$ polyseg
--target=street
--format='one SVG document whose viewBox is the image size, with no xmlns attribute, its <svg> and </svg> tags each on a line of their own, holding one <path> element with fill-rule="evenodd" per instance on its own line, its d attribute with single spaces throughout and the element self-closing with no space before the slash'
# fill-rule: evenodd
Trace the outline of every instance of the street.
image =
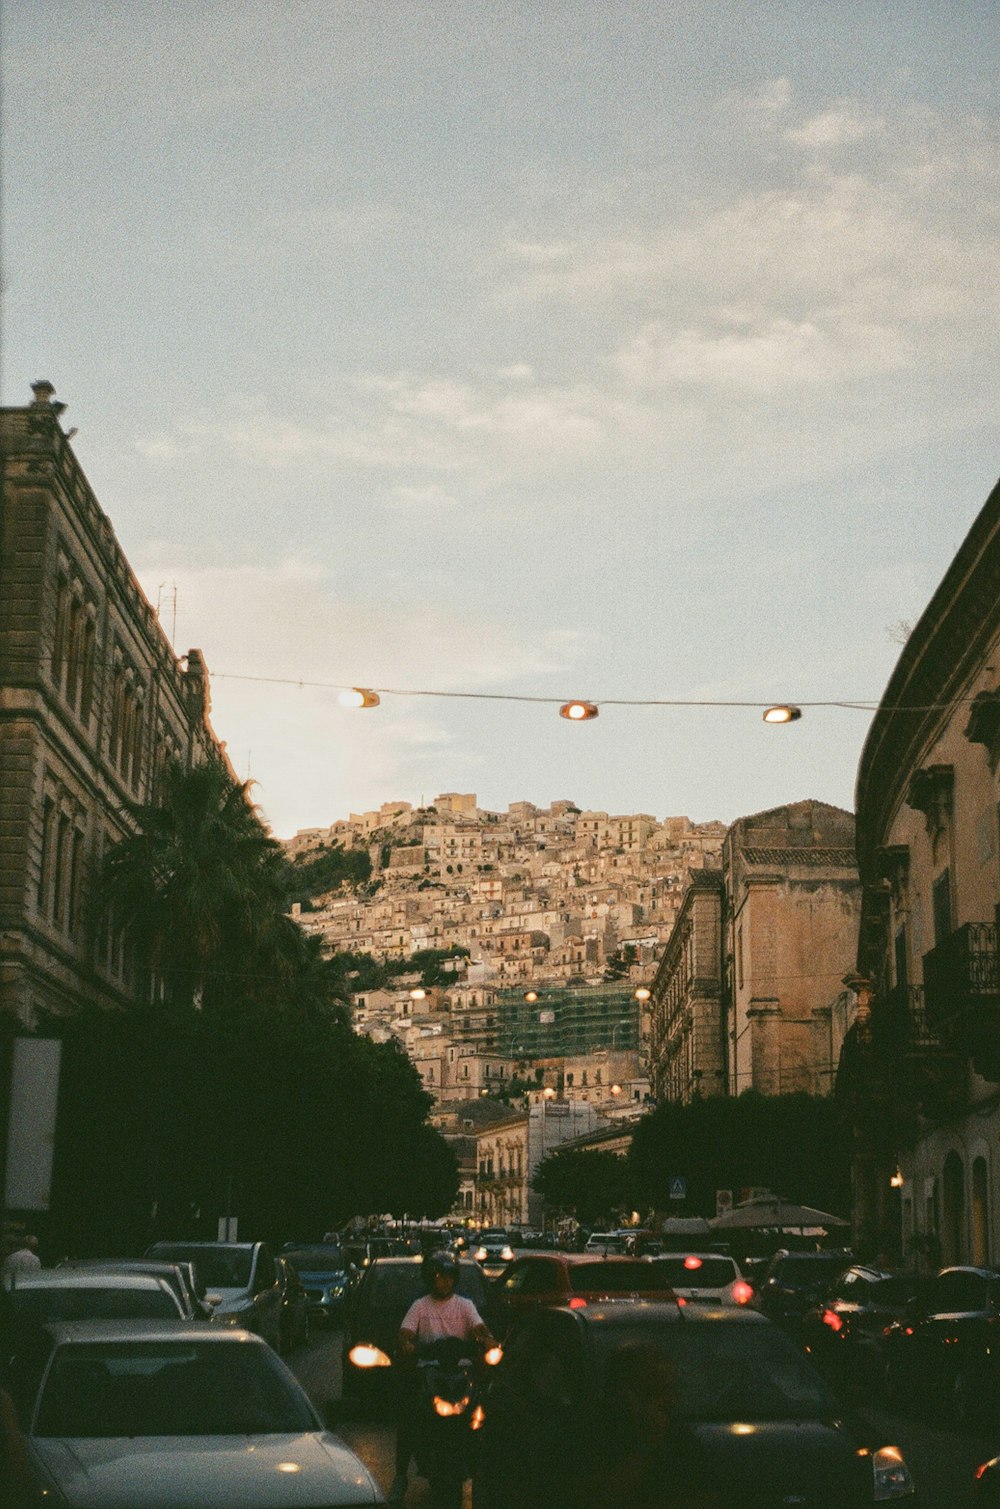
<svg viewBox="0 0 1000 1509">
<path fill-rule="evenodd" d="M 897 1444 L 903 1451 L 918 1491 L 921 1509 L 965 1509 L 972 1504 L 971 1485 L 977 1464 L 1000 1451 L 1000 1432 L 991 1438 L 943 1430 L 903 1413 L 872 1412 L 884 1431 L 884 1444 Z M 316 1330 L 308 1344 L 287 1361 L 321 1412 L 329 1401 L 341 1398 L 341 1333 Z M 357 1452 L 387 1492 L 393 1473 L 393 1426 L 382 1420 L 348 1419 L 337 1426 L 338 1434 Z M 406 1503 L 409 1509 L 430 1509 L 429 1486 L 412 1469 Z M 471 1509 L 471 1496 L 467 1485 L 464 1509 Z"/>
</svg>

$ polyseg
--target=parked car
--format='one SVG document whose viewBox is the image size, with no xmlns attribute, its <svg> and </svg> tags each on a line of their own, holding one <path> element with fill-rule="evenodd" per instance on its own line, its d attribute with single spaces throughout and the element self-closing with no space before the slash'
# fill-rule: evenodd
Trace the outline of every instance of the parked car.
<svg viewBox="0 0 1000 1509">
<path fill-rule="evenodd" d="M 901 1452 L 860 1418 L 845 1412 L 817 1369 L 781 1328 L 747 1308 L 613 1301 L 577 1309 L 562 1307 L 529 1315 L 513 1332 L 488 1387 L 473 1486 L 475 1509 L 508 1509 L 529 1499 L 550 1509 L 568 1509 L 580 1503 L 645 1503 L 751 1509 L 793 1504 L 803 1509 L 855 1509 L 889 1501 L 914 1504 L 914 1487 Z"/>
<path fill-rule="evenodd" d="M 541 1253 L 525 1254 L 514 1261 L 490 1291 L 487 1317 L 496 1336 L 502 1340 L 516 1321 L 531 1310 L 567 1304 L 578 1307 L 613 1296 L 626 1295 L 662 1299 L 673 1298 L 673 1291 L 667 1278 L 652 1261 L 613 1255 L 605 1256 L 583 1253 Z"/>
<path fill-rule="evenodd" d="M 975 1471 L 973 1482 L 972 1502 L 976 1509 L 986 1509 L 986 1506 L 1000 1506 L 1000 1455 L 981 1463 Z"/>
<path fill-rule="evenodd" d="M 213 1320 L 228 1325 L 243 1326 L 261 1336 L 280 1351 L 281 1297 L 274 1254 L 265 1242 L 183 1242 L 161 1241 L 148 1248 L 145 1256 L 170 1261 L 186 1261 L 194 1264 L 200 1284 L 204 1285 L 208 1302 L 213 1306 Z"/>
<path fill-rule="evenodd" d="M 831 1282 L 822 1299 L 803 1316 L 800 1335 L 810 1354 L 830 1379 L 840 1390 L 870 1393 L 881 1385 L 884 1371 L 884 1333 L 894 1322 L 905 1319 L 928 1286 L 928 1277 L 856 1264 L 846 1269 Z"/>
<path fill-rule="evenodd" d="M 87 1259 L 65 1259 L 58 1265 L 60 1270 L 65 1269 L 92 1272 L 121 1272 L 145 1274 L 164 1278 L 177 1290 L 187 1318 L 211 1319 L 212 1308 L 204 1298 L 204 1286 L 199 1283 L 193 1263 L 187 1262 L 171 1262 L 148 1259 L 91 1258 Z"/>
<path fill-rule="evenodd" d="M 279 1351 L 284 1354 L 306 1343 L 309 1338 L 309 1301 L 304 1287 L 293 1265 L 280 1255 L 275 1259 L 281 1298 L 279 1337 Z"/>
<path fill-rule="evenodd" d="M 713 1253 L 694 1252 L 657 1256 L 650 1259 L 651 1264 L 680 1301 L 691 1301 L 722 1304 L 746 1305 L 753 1299 L 754 1289 L 743 1277 L 735 1260 L 731 1257 Z"/>
<path fill-rule="evenodd" d="M 942 1270 L 909 1305 L 905 1318 L 892 1321 L 883 1335 L 885 1379 L 890 1397 L 897 1402 L 931 1403 L 956 1425 L 963 1426 L 975 1422 L 1000 1402 L 1000 1358 L 997 1341 L 1000 1324 L 1000 1271 L 958 1265 Z"/>
<path fill-rule="evenodd" d="M 348 1290 L 355 1270 L 350 1266 L 340 1246 L 332 1243 L 286 1244 L 279 1253 L 296 1271 L 305 1291 L 312 1320 L 331 1325 L 342 1318 Z"/>
<path fill-rule="evenodd" d="M 350 1506 L 383 1502 L 367 1467 L 335 1436 L 327 1432 L 302 1387 L 269 1346 L 246 1330 L 196 1322 L 162 1323 L 120 1321 L 53 1325 L 38 1334 L 35 1345 L 18 1355 L 12 1371 L 12 1389 L 31 1458 L 51 1500 L 72 1509 L 185 1509 L 194 1504 L 220 1509 L 287 1509 L 290 1504 Z"/>
<path fill-rule="evenodd" d="M 803 1252 L 780 1249 L 772 1256 L 756 1294 L 755 1307 L 768 1317 L 796 1333 L 805 1313 L 816 1304 L 831 1281 L 851 1263 L 851 1254 L 844 1249 Z"/>
<path fill-rule="evenodd" d="M 8 1332 L 6 1347 L 8 1353 L 18 1351 L 31 1334 L 49 1322 L 93 1318 L 157 1319 L 178 1321 L 188 1318 L 176 1289 L 161 1276 L 57 1268 L 52 1270 L 40 1270 L 20 1276 L 14 1288 L 5 1295 Z"/>
<path fill-rule="evenodd" d="M 394 1386 L 391 1379 L 392 1369 L 358 1365 L 351 1356 L 357 1346 L 373 1346 L 391 1357 L 395 1352 L 401 1323 L 412 1302 L 428 1291 L 424 1259 L 412 1257 L 382 1258 L 365 1270 L 349 1295 L 344 1322 L 342 1383 L 344 1400 L 362 1407 L 377 1407 L 387 1402 Z M 460 1259 L 457 1292 L 472 1300 L 481 1315 L 485 1316 L 487 1285 L 479 1265 L 469 1259 Z"/>
</svg>

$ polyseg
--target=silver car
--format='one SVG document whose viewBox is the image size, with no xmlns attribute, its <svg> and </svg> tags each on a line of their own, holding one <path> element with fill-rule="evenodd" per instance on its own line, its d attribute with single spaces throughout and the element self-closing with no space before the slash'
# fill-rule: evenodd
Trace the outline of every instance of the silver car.
<svg viewBox="0 0 1000 1509">
<path fill-rule="evenodd" d="M 245 1330 L 195 1322 L 143 1323 L 123 1322 L 56 1324 L 37 1334 L 35 1345 L 16 1357 L 11 1382 L 31 1460 L 48 1496 L 72 1509 L 238 1509 L 294 1509 L 298 1506 L 356 1506 L 383 1502 L 376 1484 L 364 1464 L 322 1423 L 300 1384 L 268 1345 Z"/>
<path fill-rule="evenodd" d="M 145 1256 L 150 1259 L 193 1263 L 199 1282 L 213 1311 L 212 1319 L 227 1325 L 241 1326 L 261 1336 L 279 1352 L 281 1345 L 281 1320 L 282 1298 L 274 1255 L 268 1244 L 260 1242 L 186 1242 L 160 1241 L 147 1249 Z"/>
</svg>

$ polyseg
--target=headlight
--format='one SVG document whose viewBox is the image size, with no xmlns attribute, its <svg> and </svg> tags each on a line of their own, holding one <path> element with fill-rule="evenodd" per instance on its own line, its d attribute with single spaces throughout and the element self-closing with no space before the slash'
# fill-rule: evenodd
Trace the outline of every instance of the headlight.
<svg viewBox="0 0 1000 1509">
<path fill-rule="evenodd" d="M 501 1261 L 509 1262 L 513 1260 L 513 1250 L 508 1246 L 504 1246 L 501 1251 L 500 1255 Z"/>
<path fill-rule="evenodd" d="M 872 1460 L 874 1479 L 874 1502 L 884 1502 L 899 1499 L 912 1495 L 914 1491 L 912 1480 L 901 1451 L 896 1446 L 888 1446 L 879 1449 L 872 1454 Z"/>
<path fill-rule="evenodd" d="M 351 1348 L 348 1355 L 351 1362 L 359 1368 L 388 1367 L 392 1365 L 391 1360 L 387 1354 L 375 1345 L 361 1343 Z"/>
<path fill-rule="evenodd" d="M 495 1366 L 502 1360 L 503 1354 L 503 1348 L 499 1345 L 495 1345 L 487 1350 L 484 1355 L 484 1361 L 486 1365 Z"/>
<path fill-rule="evenodd" d="M 484 1247 L 480 1247 L 476 1250 L 475 1259 L 478 1262 L 484 1262 L 488 1257 L 488 1250 Z"/>
<path fill-rule="evenodd" d="M 453 1402 L 437 1396 L 433 1397 L 433 1406 L 437 1415 L 444 1418 L 459 1416 L 465 1411 L 471 1401 L 468 1396 Z"/>
</svg>

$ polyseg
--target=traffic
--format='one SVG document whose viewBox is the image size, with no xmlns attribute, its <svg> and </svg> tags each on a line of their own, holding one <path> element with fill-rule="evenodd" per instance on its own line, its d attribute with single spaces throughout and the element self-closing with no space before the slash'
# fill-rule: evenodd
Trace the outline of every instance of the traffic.
<svg viewBox="0 0 1000 1509">
<path fill-rule="evenodd" d="M 17 1509 L 53 1504 L 78 1509 L 285 1509 L 393 1502 L 447 1509 L 629 1505 L 659 1509 L 767 1509 L 771 1506 L 978 1506 L 1000 1501 L 1000 1372 L 993 1342 L 1000 1319 L 1000 1273 L 967 1267 L 920 1275 L 852 1261 L 850 1250 L 776 1251 L 751 1279 L 724 1245 L 666 1253 L 653 1235 L 624 1252 L 606 1233 L 569 1245 L 513 1229 L 488 1235 L 443 1227 L 409 1234 L 331 1232 L 318 1242 L 158 1242 L 140 1257 L 66 1258 L 55 1268 L 7 1260 L 2 1294 L 5 1503 Z"/>
</svg>

